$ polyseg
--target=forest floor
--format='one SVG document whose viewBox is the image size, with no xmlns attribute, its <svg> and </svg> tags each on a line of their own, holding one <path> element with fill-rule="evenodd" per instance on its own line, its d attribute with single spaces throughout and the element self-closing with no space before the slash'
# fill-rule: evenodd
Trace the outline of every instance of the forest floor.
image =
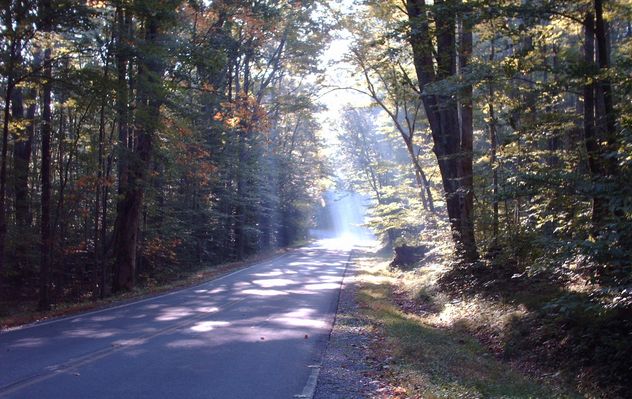
<svg viewBox="0 0 632 399">
<path fill-rule="evenodd" d="M 128 301 L 141 299 L 181 288 L 193 286 L 209 281 L 259 262 L 269 259 L 291 250 L 293 247 L 264 252 L 250 257 L 241 261 L 206 266 L 189 273 L 181 274 L 166 282 L 159 284 L 155 283 L 139 285 L 132 291 L 110 296 L 103 299 L 96 299 L 91 296 L 81 297 L 72 302 L 58 303 L 53 305 L 50 311 L 38 311 L 36 297 L 26 301 L 22 298 L 5 299 L 0 301 L 0 331 L 36 322 L 58 317 L 70 316 L 82 312 L 114 306 Z"/>
<path fill-rule="evenodd" d="M 442 291 L 439 282 L 446 269 L 438 262 L 428 259 L 420 267 L 406 271 L 388 267 L 390 258 L 371 253 L 360 253 L 355 258 L 355 275 L 346 278 L 336 322 L 330 343 L 324 358 L 316 398 L 549 398 L 583 398 L 562 373 L 547 369 L 527 356 L 506 357 L 499 348 L 508 324 L 516 318 L 524 317 L 527 310 L 519 306 L 498 303 L 478 297 L 456 299 Z"/>
</svg>

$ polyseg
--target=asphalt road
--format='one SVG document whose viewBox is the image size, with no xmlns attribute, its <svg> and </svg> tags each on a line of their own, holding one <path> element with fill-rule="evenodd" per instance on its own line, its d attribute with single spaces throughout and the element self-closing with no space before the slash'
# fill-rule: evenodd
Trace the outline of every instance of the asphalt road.
<svg viewBox="0 0 632 399">
<path fill-rule="evenodd" d="M 341 283 L 350 251 L 315 244 L 195 287 L 111 308 L 36 324 L 0 334 L 0 398 L 233 398 L 309 398 L 313 393 L 322 352 L 325 348 L 335 313 Z"/>
</svg>

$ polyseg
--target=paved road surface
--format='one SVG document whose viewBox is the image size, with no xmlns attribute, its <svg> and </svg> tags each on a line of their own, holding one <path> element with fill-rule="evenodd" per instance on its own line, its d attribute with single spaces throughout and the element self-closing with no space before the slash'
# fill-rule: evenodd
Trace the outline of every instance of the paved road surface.
<svg viewBox="0 0 632 399">
<path fill-rule="evenodd" d="M 335 312 L 340 285 L 349 255 L 347 251 L 316 244 L 286 254 L 208 283 L 161 296 L 77 316 L 38 324 L 0 334 L 0 398 L 208 398 L 280 398 L 309 397 L 313 390 L 321 355 L 328 338 Z"/>
</svg>

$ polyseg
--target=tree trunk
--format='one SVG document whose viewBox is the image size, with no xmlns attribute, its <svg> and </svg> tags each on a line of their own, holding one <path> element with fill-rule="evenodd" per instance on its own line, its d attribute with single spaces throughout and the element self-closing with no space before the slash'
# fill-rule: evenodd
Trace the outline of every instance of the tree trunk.
<svg viewBox="0 0 632 399">
<path fill-rule="evenodd" d="M 603 179 L 604 175 L 604 169 L 601 160 L 600 148 L 597 141 L 595 127 L 595 86 L 593 82 L 592 76 L 587 76 L 583 94 L 584 100 L 583 112 L 584 116 L 583 124 L 584 138 L 588 161 L 588 166 L 593 180 L 596 182 Z M 595 67 L 595 50 L 594 17 L 591 13 L 587 13 L 584 23 L 584 60 L 587 67 L 594 71 Z M 592 208 L 591 219 L 593 226 L 593 233 L 598 233 L 608 216 L 608 198 L 595 192 L 592 199 Z"/>
<path fill-rule="evenodd" d="M 245 172 L 244 169 L 247 168 L 246 163 L 246 149 L 245 138 L 246 132 L 240 129 L 239 136 L 238 158 L 237 169 L 237 205 L 235 208 L 235 252 L 236 258 L 240 260 L 244 258 L 245 254 L 246 233 L 245 229 L 246 219 L 245 214 L 246 208 L 244 198 L 246 190 Z"/>
<path fill-rule="evenodd" d="M 101 248 L 100 293 L 100 297 L 103 298 L 110 294 L 110 279 L 111 271 L 110 264 L 107 260 L 107 251 L 106 240 L 108 228 L 108 201 L 110 189 L 110 184 L 105 184 L 103 189 L 102 200 L 101 198 L 102 204 L 101 228 L 100 232 Z M 114 151 L 112 151 L 107 158 L 107 162 L 105 166 L 105 181 L 109 183 L 111 174 L 114 155 Z M 111 149 L 114 140 L 115 124 L 112 124 L 112 128 L 109 136 L 108 145 Z"/>
<path fill-rule="evenodd" d="M 9 130 L 11 117 L 10 111 L 15 83 L 14 79 L 16 65 L 21 57 L 19 49 L 19 41 L 17 29 L 14 28 L 14 24 L 19 25 L 19 19 L 13 20 L 12 2 L 6 2 L 3 6 L 5 17 L 2 22 L 6 28 L 10 42 L 8 46 L 8 58 L 5 63 L 4 67 L 4 71 L 6 78 L 6 85 L 4 101 L 3 126 L 2 135 L 2 145 L 0 159 L 0 282 L 2 282 L 2 278 L 5 266 L 5 249 L 7 228 L 6 223 L 6 186 L 8 143 Z"/>
<path fill-rule="evenodd" d="M 23 231 L 31 225 L 30 206 L 28 180 L 31 157 L 34 132 L 34 122 L 36 106 L 34 102 L 36 98 L 36 90 L 30 89 L 27 96 L 32 103 L 28 106 L 26 113 L 26 119 L 27 125 L 24 131 L 16 138 L 14 146 L 14 181 L 16 222 L 19 231 Z M 20 97 L 19 101 L 22 101 Z"/>
<path fill-rule="evenodd" d="M 10 117 L 11 100 L 13 89 L 13 84 L 11 75 L 9 75 L 5 94 L 3 122 L 2 145 L 2 149 L 0 163 L 0 281 L 1 281 L 4 270 L 6 231 L 7 233 L 6 218 L 6 173 L 8 146 L 9 126 L 11 115 Z"/>
<path fill-rule="evenodd" d="M 461 134 L 458 178 L 460 183 L 459 189 L 461 234 L 467 261 L 473 261 L 478 258 L 474 230 L 474 218 L 473 201 L 474 197 L 473 178 L 473 115 L 472 88 L 471 84 L 466 84 L 460 92 L 460 126 Z M 462 79 L 467 69 L 472 52 L 473 41 L 471 24 L 468 18 L 460 18 L 460 40 L 458 53 L 459 57 L 459 73 Z"/>
<path fill-rule="evenodd" d="M 51 49 L 47 48 L 44 52 L 44 81 L 42 99 L 42 122 L 41 133 L 42 137 L 41 152 L 41 239 L 39 309 L 46 310 L 50 307 L 49 289 L 50 283 L 50 266 L 52 245 L 51 238 L 51 226 L 50 222 L 51 208 L 51 139 L 52 125 L 51 104 L 52 78 Z"/>
<path fill-rule="evenodd" d="M 457 254 L 463 262 L 469 263 L 478 260 L 478 254 L 474 235 L 473 212 L 472 140 L 471 87 L 467 87 L 460 92 L 461 106 L 450 95 L 440 94 L 429 94 L 424 90 L 431 84 L 456 74 L 456 59 L 455 12 L 442 1 L 435 1 L 435 11 L 437 54 L 436 64 L 432 56 L 434 49 L 428 18 L 428 10 L 424 0 L 407 0 L 408 15 L 412 27 L 409 39 L 412 47 L 415 67 L 419 82 L 422 99 L 433 137 L 434 149 L 438 162 L 446 198 L 447 210 Z M 471 52 L 471 29 L 464 29 L 460 49 L 462 66 L 466 66 Z"/>
<path fill-rule="evenodd" d="M 488 83 L 488 93 L 489 97 L 488 101 L 489 115 L 490 120 L 489 127 L 490 151 L 490 164 L 492 175 L 492 247 L 496 247 L 499 233 L 499 214 L 498 191 L 497 138 L 497 123 L 494 104 L 495 93 L 493 81 Z M 490 44 L 491 50 L 489 60 L 491 64 L 495 61 L 495 43 L 493 37 Z"/>
<path fill-rule="evenodd" d="M 404 139 L 405 145 L 413 166 L 417 185 L 420 191 L 420 196 L 424 210 L 428 210 L 432 213 L 436 212 L 432 195 L 427 177 L 420 163 L 416 153 L 415 153 L 412 141 L 412 133 L 410 136 L 406 136 L 403 131 L 400 130 L 401 135 Z"/>
<path fill-rule="evenodd" d="M 597 118 L 597 122 L 605 133 L 605 139 L 608 153 L 615 153 L 617 149 L 616 117 L 613 102 L 613 95 L 611 81 L 607 78 L 600 78 L 597 84 L 597 89 L 603 97 L 604 113 Z M 603 0 L 594 0 L 595 20 L 595 36 L 596 40 L 598 65 L 601 72 L 605 72 L 609 67 L 609 57 L 608 34 L 606 24 L 603 18 Z M 618 174 L 618 167 L 616 157 L 609 157 L 606 161 L 606 171 L 612 178 Z"/>
<path fill-rule="evenodd" d="M 120 270 L 122 266 L 118 264 L 121 253 L 120 245 L 131 245 L 130 240 L 136 236 L 130 237 L 124 226 L 127 222 L 126 217 L 125 203 L 124 199 L 128 189 L 128 161 L 130 157 L 128 143 L 128 105 L 129 101 L 127 73 L 128 67 L 128 60 L 129 30 L 124 10 L 119 5 L 115 11 L 116 19 L 116 60 L 117 78 L 116 101 L 118 136 L 117 149 L 118 196 L 114 235 L 112 240 L 115 262 L 113 269 L 114 274 L 112 284 L 113 291 L 118 291 L 126 288 L 118 282 L 121 281 Z M 133 250 L 128 248 L 127 252 L 135 251 L 135 241 Z M 128 268 L 133 266 L 129 266 L 129 260 L 127 260 Z M 104 277 L 102 275 L 102 285 Z"/>
<path fill-rule="evenodd" d="M 101 105 L 99 120 L 98 150 L 97 169 L 97 173 L 95 187 L 94 214 L 93 213 L 94 223 L 94 258 L 95 264 L 93 272 L 93 280 L 95 289 L 93 295 L 96 299 L 97 295 L 102 296 L 104 292 L 104 287 L 100 287 L 104 260 L 101 249 L 104 243 L 101 239 L 100 229 L 101 205 L 102 188 L 105 186 L 103 180 L 104 162 L 105 118 L 106 97 L 104 95 Z M 108 66 L 106 61 L 104 78 L 107 79 L 107 70 Z"/>
<path fill-rule="evenodd" d="M 15 242 L 15 252 L 16 266 L 17 270 L 22 270 L 26 264 L 26 255 L 28 248 L 30 235 L 28 230 L 31 222 L 29 214 L 30 210 L 28 191 L 29 164 L 31 155 L 33 134 L 33 123 L 35 111 L 35 105 L 31 104 L 27 111 L 26 120 L 28 124 L 23 131 L 17 131 L 14 136 L 13 165 L 13 184 L 15 195 L 15 205 L 16 233 L 23 238 Z M 14 92 L 12 103 L 12 116 L 14 120 L 24 119 L 24 111 L 22 89 L 18 88 Z M 30 97 L 35 98 L 35 90 L 29 90 Z"/>
<path fill-rule="evenodd" d="M 123 194 L 118 203 L 114 245 L 115 256 L 113 290 L 117 291 L 133 289 L 135 282 L 138 230 L 143 206 L 144 190 L 151 160 L 153 135 L 158 127 L 163 94 L 160 82 L 164 67 L 159 53 L 156 49 L 159 30 L 157 17 L 153 15 L 146 18 L 144 45 L 155 51 L 140 51 L 137 79 L 137 94 L 136 98 L 137 110 L 134 131 L 134 156 L 128 164 L 128 180 Z"/>
</svg>

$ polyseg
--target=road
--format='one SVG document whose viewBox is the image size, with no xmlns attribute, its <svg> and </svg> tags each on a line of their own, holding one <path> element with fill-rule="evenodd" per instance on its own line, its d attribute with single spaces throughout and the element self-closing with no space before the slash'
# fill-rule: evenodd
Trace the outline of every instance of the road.
<svg viewBox="0 0 632 399">
<path fill-rule="evenodd" d="M 0 334 L 0 398 L 207 398 L 292 398 L 311 397 L 315 384 L 321 355 L 325 347 L 334 318 L 340 286 L 349 256 L 348 250 L 330 248 L 317 243 L 198 286 L 110 308 L 28 326 Z"/>
</svg>

